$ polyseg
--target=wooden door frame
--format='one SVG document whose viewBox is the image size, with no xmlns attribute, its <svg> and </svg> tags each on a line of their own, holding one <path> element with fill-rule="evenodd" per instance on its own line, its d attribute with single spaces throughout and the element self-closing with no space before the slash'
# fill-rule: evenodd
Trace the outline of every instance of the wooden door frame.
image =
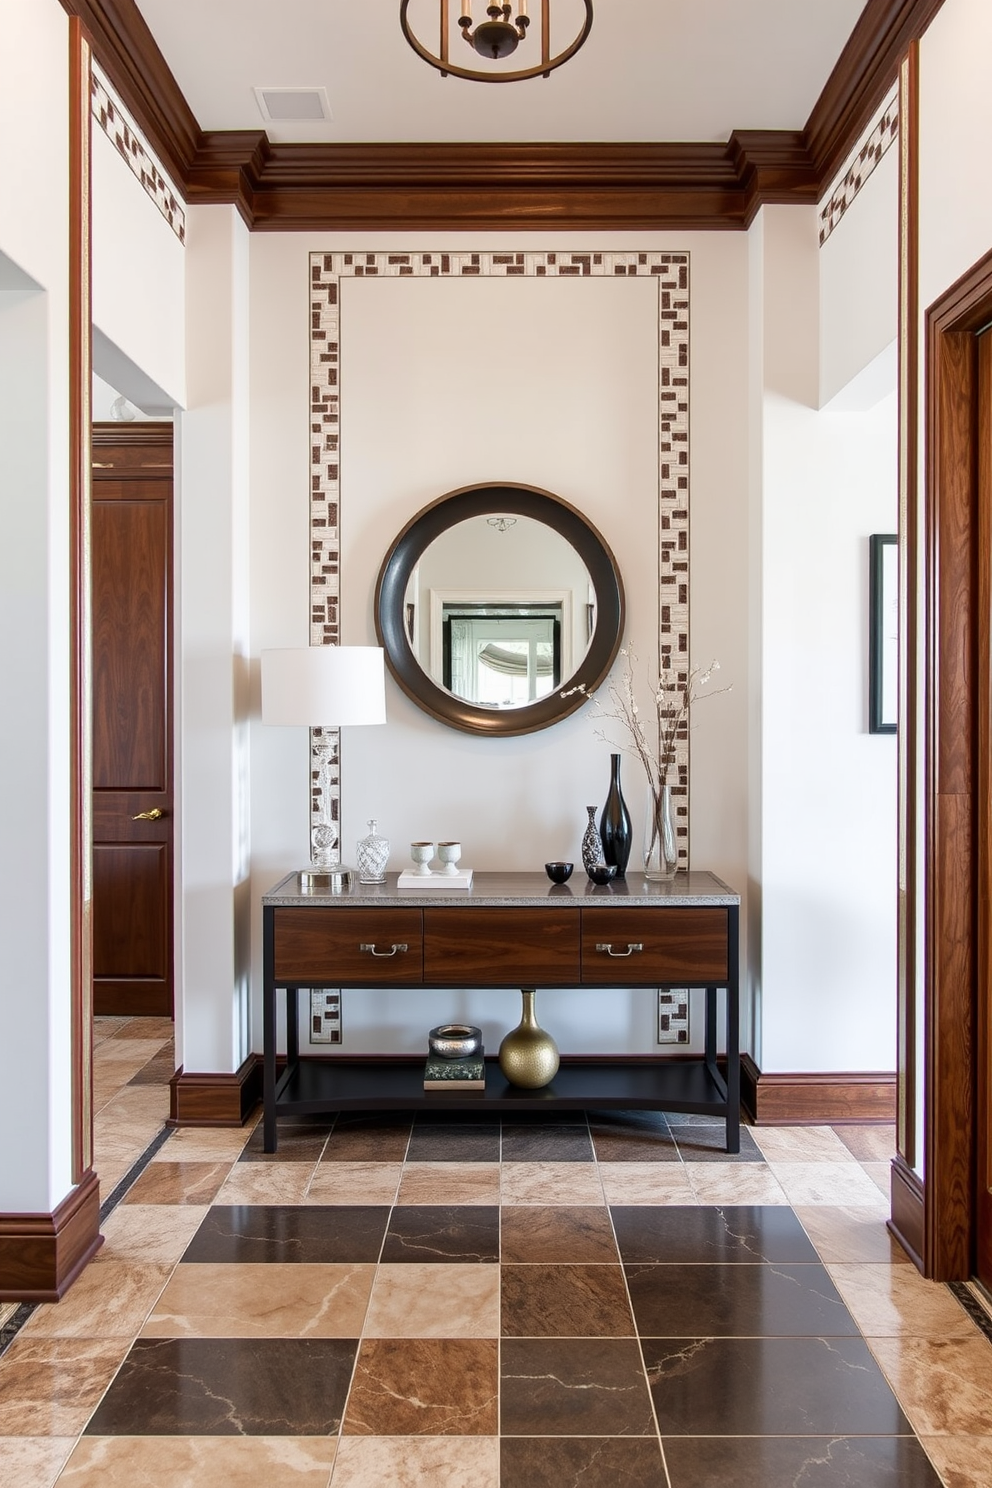
<svg viewBox="0 0 992 1488">
<path fill-rule="evenodd" d="M 965 1280 L 973 1273 L 977 1215 L 976 1133 L 979 1056 L 989 1051 L 978 989 L 988 986 L 989 947 L 981 907 L 988 904 L 992 813 L 988 757 L 992 738 L 989 725 L 990 507 L 992 495 L 987 447 L 990 432 L 984 407 L 992 390 L 992 344 L 980 347 L 979 334 L 992 320 L 992 251 L 928 308 L 925 320 L 925 488 L 922 518 L 923 625 L 920 724 L 923 730 L 922 817 L 923 877 L 922 881 L 925 1092 L 922 1264 L 925 1274 L 939 1280 Z M 907 535 L 910 566 L 915 566 L 913 529 Z M 986 439 L 985 470 L 979 457 L 982 436 Z"/>
</svg>

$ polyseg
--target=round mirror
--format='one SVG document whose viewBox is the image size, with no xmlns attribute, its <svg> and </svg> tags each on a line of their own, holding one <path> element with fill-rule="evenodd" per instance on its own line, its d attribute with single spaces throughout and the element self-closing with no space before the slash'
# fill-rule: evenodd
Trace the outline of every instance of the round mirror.
<svg viewBox="0 0 992 1488">
<path fill-rule="evenodd" d="M 574 712 L 605 677 L 619 649 L 624 619 L 623 585 L 612 554 L 600 535 L 575 508 L 544 490 L 510 483 L 470 486 L 448 494 L 419 513 L 398 536 L 383 561 L 376 588 L 374 621 L 391 673 L 404 691 L 424 710 L 442 722 L 465 731 L 493 735 L 515 735 L 542 729 Z"/>
</svg>

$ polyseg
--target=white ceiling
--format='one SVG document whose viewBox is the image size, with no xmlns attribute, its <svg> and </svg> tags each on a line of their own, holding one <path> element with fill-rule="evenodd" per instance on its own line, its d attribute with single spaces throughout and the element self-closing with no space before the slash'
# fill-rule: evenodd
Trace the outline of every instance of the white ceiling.
<svg viewBox="0 0 992 1488">
<path fill-rule="evenodd" d="M 202 129 L 267 129 L 273 142 L 631 141 L 725 141 L 733 129 L 801 129 L 863 8 L 864 0 L 596 0 L 593 30 L 583 49 L 551 77 L 499 86 L 443 77 L 414 54 L 399 30 L 399 0 L 138 0 L 138 5 Z M 323 123 L 264 125 L 253 87 L 326 87 L 334 119 Z M 551 0 L 555 52 L 576 33 L 583 10 L 579 0 Z M 437 35 L 438 0 L 411 0 L 411 22 L 428 45 Z M 475 57 L 458 35 L 452 3 L 452 57 Z M 524 66 L 522 44 L 512 65 Z M 531 15 L 539 16 L 539 0 L 531 0 Z M 475 0 L 477 19 L 486 0 Z M 540 28 L 534 19 L 530 46 Z"/>
</svg>

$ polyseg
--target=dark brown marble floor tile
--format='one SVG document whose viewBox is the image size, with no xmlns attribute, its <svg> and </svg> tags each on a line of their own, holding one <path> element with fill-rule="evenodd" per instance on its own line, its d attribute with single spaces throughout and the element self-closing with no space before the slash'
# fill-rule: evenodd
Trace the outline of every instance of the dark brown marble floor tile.
<svg viewBox="0 0 992 1488">
<path fill-rule="evenodd" d="M 381 1258 L 384 1263 L 405 1262 L 497 1262 L 499 1258 L 499 1210 L 497 1206 L 456 1205 L 444 1206 L 397 1206 L 392 1210 Z"/>
<path fill-rule="evenodd" d="M 680 1162 L 678 1149 L 669 1129 L 642 1127 L 625 1131 L 615 1126 L 600 1126 L 592 1123 L 591 1130 L 596 1158 L 602 1162 Z"/>
<path fill-rule="evenodd" d="M 764 1265 L 627 1265 L 626 1274 L 639 1334 L 676 1339 L 705 1336 L 732 1337 L 857 1337 L 858 1329 L 824 1268 L 818 1265 Z"/>
<path fill-rule="evenodd" d="M 412 1126 L 412 1120 L 345 1120 L 339 1117 L 328 1139 L 321 1157 L 322 1162 L 397 1162 L 405 1159 Z"/>
<path fill-rule="evenodd" d="M 537 1127 L 504 1123 L 502 1130 L 502 1161 L 508 1162 L 546 1161 L 563 1162 L 592 1162 L 593 1150 L 587 1126 L 549 1126 Z"/>
<path fill-rule="evenodd" d="M 751 1438 L 665 1438 L 663 1442 L 672 1488 L 773 1488 L 777 1485 L 800 1485 L 804 1488 L 940 1488 L 941 1481 L 914 1437 Z"/>
<path fill-rule="evenodd" d="M 635 1331 L 627 1298 L 623 1271 L 619 1265 L 549 1264 L 505 1265 L 501 1266 L 501 1330 L 504 1337 L 632 1337 Z"/>
<path fill-rule="evenodd" d="M 361 1344 L 345 1417 L 344 1435 L 372 1436 L 492 1436 L 498 1431 L 498 1345 L 495 1339 L 366 1339 Z"/>
<path fill-rule="evenodd" d="M 356 1340 L 326 1339 L 139 1339 L 132 1347 L 117 1376 L 88 1425 L 86 1435 L 318 1436 L 336 1431 L 340 1424 L 357 1346 Z"/>
<path fill-rule="evenodd" d="M 642 1338 L 642 1347 L 661 1435 L 706 1436 L 909 1435 L 910 1427 L 864 1341 L 859 1338 L 809 1339 L 701 1339 L 670 1342 L 662 1339 Z"/>
<path fill-rule="evenodd" d="M 695 1112 L 668 1112 L 663 1113 L 669 1125 L 673 1130 L 677 1127 L 691 1126 L 716 1127 L 723 1129 L 725 1125 L 724 1118 Z"/>
<path fill-rule="evenodd" d="M 763 1163 L 765 1159 L 750 1133 L 744 1128 L 740 1133 L 740 1151 L 734 1155 L 727 1152 L 724 1127 L 722 1123 L 716 1127 L 697 1125 L 682 1125 L 673 1127 L 673 1134 L 682 1160 L 686 1162 L 714 1161 L 728 1163 Z"/>
<path fill-rule="evenodd" d="M 265 1153 L 264 1148 L 264 1131 L 260 1123 L 253 1131 L 239 1158 L 239 1162 L 300 1162 L 314 1164 L 319 1160 L 330 1133 L 330 1122 L 317 1125 L 280 1122 L 278 1130 L 278 1148 L 276 1153 Z"/>
<path fill-rule="evenodd" d="M 484 1127 L 470 1124 L 423 1124 L 417 1121 L 411 1135 L 407 1156 L 408 1162 L 498 1162 L 500 1157 L 500 1137 L 498 1125 L 488 1124 Z"/>
<path fill-rule="evenodd" d="M 556 1262 L 569 1263 L 617 1263 L 618 1255 L 609 1213 L 604 1207 L 582 1206 L 512 1206 L 503 1208 L 501 1216 L 501 1257 L 504 1263 Z"/>
<path fill-rule="evenodd" d="M 691 1206 L 615 1206 L 611 1210 L 622 1260 L 627 1263 L 647 1262 L 666 1263 L 752 1263 L 766 1261 L 784 1264 L 818 1263 L 817 1253 L 792 1210 L 785 1205 L 716 1205 L 692 1207 Z"/>
<path fill-rule="evenodd" d="M 327 1206 L 235 1205 L 211 1207 L 182 1258 L 185 1263 L 313 1263 L 378 1262 L 390 1210 L 387 1206 Z"/>
<path fill-rule="evenodd" d="M 656 1440 L 617 1437 L 504 1437 L 500 1444 L 501 1488 L 581 1488 L 668 1488 L 660 1449 Z"/>
<path fill-rule="evenodd" d="M 581 1435 L 652 1436 L 655 1430 L 639 1348 L 634 1339 L 509 1339 L 501 1343 L 501 1431 L 503 1436 L 576 1436 Z"/>
<path fill-rule="evenodd" d="M 689 1118 L 671 1117 L 660 1111 L 629 1109 L 597 1109 L 588 1111 L 588 1120 L 591 1127 L 614 1130 L 618 1132 L 651 1131 L 661 1134 L 668 1132 L 671 1121 Z"/>
</svg>

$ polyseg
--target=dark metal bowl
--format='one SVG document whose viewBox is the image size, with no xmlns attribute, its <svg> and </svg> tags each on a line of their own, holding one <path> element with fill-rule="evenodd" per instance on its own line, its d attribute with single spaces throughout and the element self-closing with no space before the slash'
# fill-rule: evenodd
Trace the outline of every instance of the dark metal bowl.
<svg viewBox="0 0 992 1488">
<path fill-rule="evenodd" d="M 604 885 L 611 882 L 616 875 L 617 870 L 616 865 L 599 862 L 587 866 L 587 875 L 595 884 Z"/>
<path fill-rule="evenodd" d="M 549 878 L 556 884 L 564 884 L 570 877 L 573 871 L 573 863 L 564 861 L 550 861 L 545 864 L 545 869 Z"/>
</svg>

